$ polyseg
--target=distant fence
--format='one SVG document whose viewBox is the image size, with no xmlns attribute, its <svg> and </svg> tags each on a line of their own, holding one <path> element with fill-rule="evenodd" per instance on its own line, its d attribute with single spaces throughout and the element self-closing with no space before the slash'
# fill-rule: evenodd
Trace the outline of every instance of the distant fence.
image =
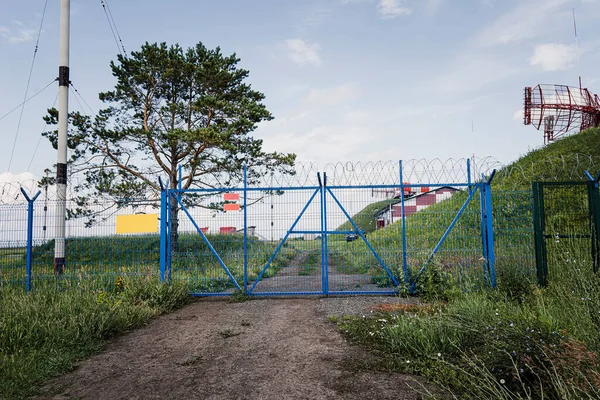
<svg viewBox="0 0 600 400">
<path fill-rule="evenodd" d="M 34 203 L 30 219 L 26 199 L 12 190 L 0 205 L 0 285 L 35 288 L 67 281 L 77 285 L 84 283 L 91 287 L 111 287 L 120 276 L 161 277 L 161 249 L 169 268 L 163 266 L 163 278 L 181 280 L 196 294 L 230 294 L 236 287 L 231 278 L 242 288 L 264 278 L 255 288 L 257 293 L 323 293 L 329 274 L 340 276 L 331 286 L 332 292 L 391 293 L 397 290 L 393 277 L 401 280 L 413 277 L 432 259 L 457 278 L 465 288 L 489 284 L 488 253 L 483 199 L 480 195 L 469 202 L 464 202 L 494 170 L 498 170 L 491 186 L 492 217 L 489 222 L 493 236 L 494 267 L 499 271 L 517 265 L 526 274 L 535 275 L 535 256 L 531 180 L 583 180 L 585 170 L 598 171 L 600 162 L 598 157 L 575 155 L 539 160 L 526 167 L 504 167 L 494 159 L 418 160 L 395 162 L 316 164 L 298 164 L 294 175 L 268 174 L 248 185 L 247 200 L 243 201 L 244 191 L 225 188 L 204 192 L 199 206 L 181 196 L 181 200 L 189 215 L 182 210 L 177 214 L 177 242 L 166 251 L 160 228 L 164 217 L 160 197 L 116 204 L 98 199 L 93 206 L 84 209 L 74 200 L 69 200 L 67 207 L 74 211 L 67 221 L 66 264 L 65 274 L 59 278 L 54 275 L 53 261 L 56 202 L 53 189 L 43 190 Z M 238 200 L 224 201 L 223 193 L 238 193 Z M 242 206 L 224 212 L 223 202 Z M 444 194 L 443 186 L 453 187 L 454 194 Z M 32 196 L 37 188 L 30 185 L 25 192 Z M 326 175 L 330 193 L 320 181 Z M 305 207 L 304 213 L 294 228 L 290 228 Z M 352 236 L 358 234 L 357 229 L 366 233 L 365 238 Z M 244 204 L 248 204 L 248 214 L 244 213 Z M 28 227 L 31 248 L 28 252 Z M 323 207 L 327 208 L 323 222 Z"/>
</svg>

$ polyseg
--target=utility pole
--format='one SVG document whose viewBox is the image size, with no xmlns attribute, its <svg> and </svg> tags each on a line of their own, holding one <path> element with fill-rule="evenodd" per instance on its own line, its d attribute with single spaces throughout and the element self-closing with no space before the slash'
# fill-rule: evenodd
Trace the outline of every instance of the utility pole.
<svg viewBox="0 0 600 400">
<path fill-rule="evenodd" d="M 70 28 L 70 0 L 60 0 L 60 45 L 59 68 L 59 108 L 58 131 L 58 148 L 56 177 L 57 187 L 56 220 L 54 266 L 55 274 L 59 275 L 64 272 L 65 260 L 65 244 L 66 202 L 67 176 L 67 140 L 68 118 L 68 93 L 70 81 L 69 76 L 69 50 Z"/>
</svg>

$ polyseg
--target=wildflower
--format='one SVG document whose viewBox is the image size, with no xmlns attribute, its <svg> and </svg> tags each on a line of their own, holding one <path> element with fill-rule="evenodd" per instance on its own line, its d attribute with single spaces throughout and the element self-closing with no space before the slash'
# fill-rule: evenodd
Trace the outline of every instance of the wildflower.
<svg viewBox="0 0 600 400">
<path fill-rule="evenodd" d="M 504 379 L 500 379 L 500 383 L 503 384 L 505 384 L 505 380 Z"/>
<path fill-rule="evenodd" d="M 409 364 L 410 362 L 410 360 L 406 360 L 406 363 Z"/>
<path fill-rule="evenodd" d="M 514 323 L 510 323 L 510 325 L 508 326 L 513 327 L 514 325 Z"/>
<path fill-rule="evenodd" d="M 494 314 L 497 316 L 500 314 L 497 312 Z"/>
<path fill-rule="evenodd" d="M 441 357 L 441 353 L 438 352 L 437 355 L 439 357 Z"/>
</svg>

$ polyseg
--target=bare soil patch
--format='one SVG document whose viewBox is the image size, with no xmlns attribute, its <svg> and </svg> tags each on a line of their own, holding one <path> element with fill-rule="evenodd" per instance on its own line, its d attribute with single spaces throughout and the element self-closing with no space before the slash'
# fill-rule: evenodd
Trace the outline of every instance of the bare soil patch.
<svg viewBox="0 0 600 400">
<path fill-rule="evenodd" d="M 117 338 L 110 343 L 104 352 L 79 363 L 74 371 L 51 382 L 46 386 L 44 399 L 315 399 L 419 399 L 420 395 L 408 387 L 419 387 L 413 377 L 400 374 L 374 371 L 370 366 L 377 362 L 376 358 L 358 347 L 347 343 L 328 319 L 340 305 L 359 313 L 368 313 L 377 304 L 384 302 L 398 302 L 393 298 L 356 298 L 339 299 L 297 298 L 275 299 L 255 299 L 241 303 L 229 303 L 227 299 L 200 299 L 180 310 L 157 319 L 144 327 Z"/>
</svg>

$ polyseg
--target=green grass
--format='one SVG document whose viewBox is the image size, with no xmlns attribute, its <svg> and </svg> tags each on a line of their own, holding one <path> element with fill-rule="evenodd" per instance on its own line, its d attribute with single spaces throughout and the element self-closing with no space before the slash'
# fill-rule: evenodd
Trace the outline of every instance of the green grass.
<svg viewBox="0 0 600 400">
<path fill-rule="evenodd" d="M 106 339 L 141 325 L 150 319 L 181 306 L 189 299 L 186 288 L 180 284 L 164 285 L 155 280 L 141 279 L 118 279 L 112 291 L 95 290 L 95 285 L 71 287 L 67 283 L 61 288 L 42 290 L 27 294 L 18 289 L 0 288 L 0 398 L 23 398 L 36 394 L 37 389 L 47 379 L 65 372 L 73 367 L 74 362 L 102 349 Z"/>
<path fill-rule="evenodd" d="M 453 291 L 447 302 L 432 302 L 430 306 L 392 313 L 381 314 L 366 318 L 346 318 L 340 322 L 340 328 L 352 340 L 377 351 L 384 356 L 384 366 L 393 370 L 423 375 L 465 398 L 597 398 L 600 394 L 600 365 L 598 361 L 600 342 L 598 331 L 600 327 L 600 278 L 593 273 L 588 247 L 573 240 L 552 253 L 551 272 L 553 279 L 546 289 L 535 288 L 532 281 L 519 274 L 500 274 L 499 291 L 460 292 Z"/>
<path fill-rule="evenodd" d="M 77 282 L 89 280 L 99 285 L 98 288 L 110 288 L 116 276 L 127 277 L 158 276 L 160 269 L 160 237 L 156 235 L 137 235 L 135 236 L 120 236 L 67 238 L 66 251 L 70 256 L 62 279 Z M 235 287 L 225 270 L 199 235 L 181 234 L 176 247 L 171 256 L 171 280 L 186 283 L 190 291 L 199 292 L 218 292 Z M 243 252 L 244 244 L 242 235 L 206 235 L 216 252 L 238 282 L 243 280 Z M 55 285 L 53 266 L 54 240 L 33 247 L 32 269 L 34 288 Z M 0 286 L 7 285 L 24 286 L 25 274 L 25 249 L 4 249 L 0 256 L 6 258 L 11 257 L 12 264 L 0 263 Z M 272 255 L 278 243 L 265 242 L 249 236 L 247 245 L 248 251 L 248 276 L 251 281 L 258 276 Z M 266 278 L 271 277 L 290 262 L 298 253 L 293 243 L 286 243 L 262 276 Z"/>
</svg>

